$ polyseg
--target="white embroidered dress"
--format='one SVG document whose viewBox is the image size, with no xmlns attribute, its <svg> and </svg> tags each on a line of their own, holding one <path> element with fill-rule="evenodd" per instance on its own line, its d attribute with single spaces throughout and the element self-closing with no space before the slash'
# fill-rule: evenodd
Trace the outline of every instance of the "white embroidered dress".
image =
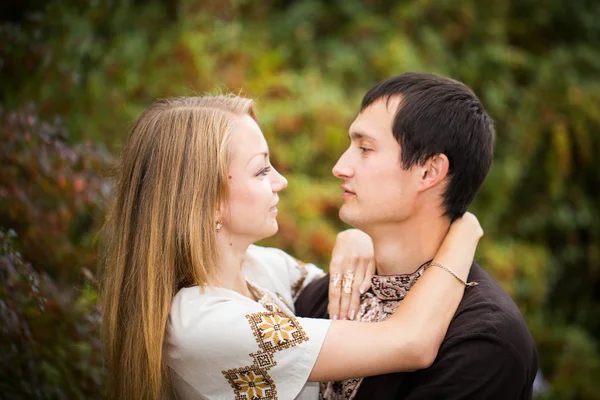
<svg viewBox="0 0 600 400">
<path fill-rule="evenodd" d="M 234 291 L 217 287 L 193 287 L 181 289 L 173 299 L 169 322 L 166 348 L 175 390 L 180 400 L 202 399 L 225 399 L 248 400 L 287 399 L 318 400 L 319 383 L 306 383 L 315 363 L 330 324 L 329 320 L 295 318 L 293 314 L 293 299 L 308 282 L 323 275 L 323 271 L 311 264 L 303 264 L 279 249 L 250 246 L 243 267 L 250 289 L 261 299 L 256 302 Z"/>
</svg>

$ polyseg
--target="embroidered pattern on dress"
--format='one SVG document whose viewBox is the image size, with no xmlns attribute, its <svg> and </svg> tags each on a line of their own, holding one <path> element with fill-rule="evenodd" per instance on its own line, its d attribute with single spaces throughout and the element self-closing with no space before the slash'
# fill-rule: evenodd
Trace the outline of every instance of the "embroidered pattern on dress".
<svg viewBox="0 0 600 400">
<path fill-rule="evenodd" d="M 268 352 L 274 352 L 293 347 L 307 340 L 306 334 L 296 319 L 280 312 L 263 312 L 246 315 L 246 317 L 249 321 L 256 340 L 263 351 Z"/>
<path fill-rule="evenodd" d="M 277 393 L 275 384 L 266 370 L 253 364 L 251 366 L 223 371 L 223 373 L 234 390 L 236 400 L 273 400 L 277 398 Z"/>
<path fill-rule="evenodd" d="M 309 339 L 299 322 L 292 316 L 281 311 L 268 294 L 251 285 L 251 289 L 262 295 L 258 302 L 269 311 L 253 313 L 246 315 L 259 349 L 256 353 L 249 353 L 254 362 L 250 366 L 221 371 L 234 390 L 235 400 L 272 400 L 277 399 L 277 391 L 275 383 L 267 371 L 278 364 L 273 355 L 278 351 L 293 347 Z"/>
<path fill-rule="evenodd" d="M 273 312 L 277 312 L 286 313 L 280 309 L 269 294 L 258 287 L 248 282 L 248 286 L 253 293 L 258 299 L 257 302 L 267 310 Z M 280 295 L 276 293 L 279 300 L 289 308 L 291 309 L 285 301 Z"/>
<path fill-rule="evenodd" d="M 250 355 L 254 360 L 253 364 L 259 367 L 264 369 L 264 368 L 268 369 L 278 364 L 277 363 L 274 358 L 274 354 L 267 352 L 260 352 L 255 353 L 251 353 Z"/>
<path fill-rule="evenodd" d="M 300 291 L 308 274 L 308 270 L 305 264 L 305 263 L 302 262 L 296 259 L 297 264 L 296 267 L 300 274 L 300 277 L 292 284 L 291 288 L 292 298 L 296 298 Z"/>
<path fill-rule="evenodd" d="M 276 304 L 272 302 L 268 301 L 259 301 L 259 305 L 260 304 L 267 310 L 273 312 L 282 312 Z"/>
<path fill-rule="evenodd" d="M 289 308 L 287 309 L 293 310 L 293 309 L 281 295 L 277 292 L 275 292 L 276 295 L 279 300 Z"/>
</svg>

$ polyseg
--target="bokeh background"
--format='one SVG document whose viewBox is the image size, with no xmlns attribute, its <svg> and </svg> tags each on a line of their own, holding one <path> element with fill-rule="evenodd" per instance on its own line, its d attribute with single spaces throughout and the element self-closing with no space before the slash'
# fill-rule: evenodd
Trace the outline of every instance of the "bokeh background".
<svg viewBox="0 0 600 400">
<path fill-rule="evenodd" d="M 107 200 L 111 199 L 111 166 L 123 144 L 131 124 L 143 109 L 160 97 L 226 92 L 241 93 L 256 99 L 260 123 L 271 148 L 274 164 L 290 181 L 280 204 L 280 233 L 263 243 L 281 247 L 297 257 L 327 267 L 336 232 L 345 227 L 337 218 L 340 188 L 329 171 L 348 144 L 347 129 L 357 112 L 363 93 L 380 80 L 407 71 L 435 72 L 461 80 L 473 88 L 497 123 L 497 143 L 494 165 L 472 208 L 486 231 L 476 258 L 517 301 L 538 344 L 541 372 L 538 399 L 600 400 L 600 149 L 600 2 L 591 0 L 413 0 L 320 0 L 177 0 L 3 0 L 0 11 L 0 399 L 101 399 L 106 384 L 97 329 L 100 323 L 97 288 L 101 244 L 98 238 Z"/>
</svg>

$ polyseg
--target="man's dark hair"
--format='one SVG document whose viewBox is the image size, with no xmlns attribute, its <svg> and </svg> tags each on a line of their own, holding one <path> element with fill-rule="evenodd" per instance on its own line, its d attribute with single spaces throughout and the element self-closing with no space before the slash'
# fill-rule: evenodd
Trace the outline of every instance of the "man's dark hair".
<svg viewBox="0 0 600 400">
<path fill-rule="evenodd" d="M 401 165 L 406 170 L 416 164 L 421 165 L 434 155 L 442 153 L 449 158 L 448 184 L 443 195 L 443 206 L 445 213 L 452 221 L 464 214 L 484 180 L 492 164 L 494 141 L 495 136 L 493 122 L 475 94 L 464 84 L 449 78 L 431 74 L 417 73 L 406 73 L 381 82 L 367 92 L 361 104 L 361 112 L 376 101 L 384 100 L 388 103 L 391 98 L 398 96 L 401 100 L 393 121 L 392 132 L 401 147 Z"/>
</svg>

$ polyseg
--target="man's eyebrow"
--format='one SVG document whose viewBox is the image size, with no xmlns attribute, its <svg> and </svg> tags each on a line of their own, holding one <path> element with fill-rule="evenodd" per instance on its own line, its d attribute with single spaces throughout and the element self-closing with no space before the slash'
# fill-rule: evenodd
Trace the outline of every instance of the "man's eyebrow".
<svg viewBox="0 0 600 400">
<path fill-rule="evenodd" d="M 355 131 L 350 131 L 348 137 L 352 140 L 358 141 L 362 139 L 368 139 L 373 141 L 376 142 L 377 140 L 376 138 L 370 135 L 363 132 Z"/>
</svg>

